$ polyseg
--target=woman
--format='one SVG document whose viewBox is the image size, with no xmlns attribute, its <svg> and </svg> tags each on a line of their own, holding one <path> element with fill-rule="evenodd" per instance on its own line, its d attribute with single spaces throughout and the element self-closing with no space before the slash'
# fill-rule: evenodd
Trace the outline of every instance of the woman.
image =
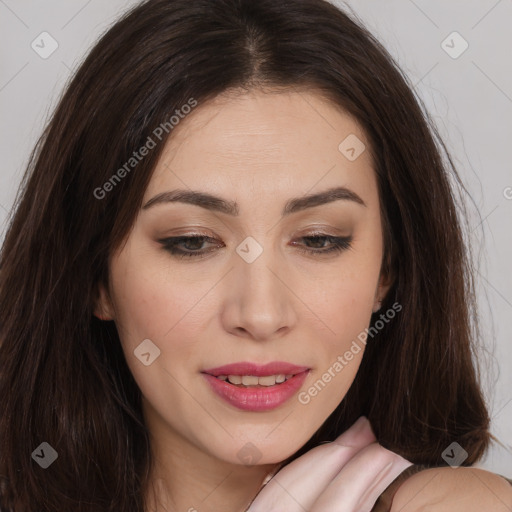
<svg viewBox="0 0 512 512">
<path fill-rule="evenodd" d="M 0 267 L 2 442 L 0 461 L 2 510 L 124 511 L 417 510 L 436 504 L 438 510 L 510 510 L 512 489 L 502 476 L 469 467 L 481 457 L 489 442 L 489 419 L 471 356 L 476 326 L 469 321 L 474 303 L 470 269 L 448 177 L 457 172 L 442 160 L 437 133 L 390 56 L 367 31 L 329 3 L 320 0 L 252 1 L 246 0 L 149 0 L 125 15 L 98 42 L 72 80 L 35 151 L 3 245 Z"/>
</svg>

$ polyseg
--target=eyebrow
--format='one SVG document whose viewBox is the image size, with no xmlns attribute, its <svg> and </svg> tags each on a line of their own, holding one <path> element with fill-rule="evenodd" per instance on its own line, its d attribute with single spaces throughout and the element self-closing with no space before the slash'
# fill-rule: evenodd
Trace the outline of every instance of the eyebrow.
<svg viewBox="0 0 512 512">
<path fill-rule="evenodd" d="M 204 192 L 178 189 L 171 191 L 160 193 L 149 200 L 141 209 L 146 210 L 159 204 L 164 204 L 177 202 L 195 205 L 205 209 L 222 213 L 233 216 L 239 216 L 239 205 L 234 201 L 229 201 L 217 196 Z M 366 205 L 359 195 L 345 187 L 334 187 L 321 192 L 290 199 L 286 203 L 282 211 L 283 217 L 291 214 L 321 205 L 330 203 L 339 200 L 345 200 L 354 202 L 365 207 Z"/>
</svg>

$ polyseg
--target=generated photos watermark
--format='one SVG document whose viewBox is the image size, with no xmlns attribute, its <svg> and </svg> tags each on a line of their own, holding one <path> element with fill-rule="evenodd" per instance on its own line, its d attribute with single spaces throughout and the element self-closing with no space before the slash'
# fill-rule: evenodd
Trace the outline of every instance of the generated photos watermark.
<svg viewBox="0 0 512 512">
<path fill-rule="evenodd" d="M 402 305 L 396 302 L 386 312 L 381 314 L 379 318 L 372 327 L 367 328 L 358 335 L 356 340 L 353 340 L 349 350 L 345 351 L 343 355 L 339 355 L 330 367 L 322 375 L 316 382 L 305 391 L 298 394 L 298 400 L 301 404 L 305 405 L 309 403 L 313 397 L 317 396 L 327 385 L 331 380 L 337 376 L 362 349 L 361 345 L 366 345 L 368 335 L 372 338 L 388 324 L 402 309 Z"/>
<path fill-rule="evenodd" d="M 163 140 L 164 134 L 169 134 L 192 110 L 198 103 L 194 98 L 190 98 L 187 102 L 178 109 L 175 110 L 173 115 L 153 130 L 152 135 L 148 136 L 147 140 L 138 150 L 133 152 L 131 157 L 100 187 L 94 189 L 93 194 L 96 199 L 101 200 L 105 198 L 107 194 L 113 190 L 150 152 L 153 149 L 157 146 L 157 143 Z"/>
</svg>

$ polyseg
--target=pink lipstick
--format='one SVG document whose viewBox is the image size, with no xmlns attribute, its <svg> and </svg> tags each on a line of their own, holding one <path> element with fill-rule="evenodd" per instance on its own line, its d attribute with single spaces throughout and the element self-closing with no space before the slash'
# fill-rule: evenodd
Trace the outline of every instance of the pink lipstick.
<svg viewBox="0 0 512 512">
<path fill-rule="evenodd" d="M 264 365 L 259 365 L 248 362 L 241 362 L 203 370 L 202 373 L 213 391 L 220 397 L 233 406 L 241 410 L 258 412 L 271 410 L 280 406 L 290 399 L 302 386 L 309 372 L 310 368 L 303 366 L 299 366 L 284 362 L 275 361 Z"/>
</svg>

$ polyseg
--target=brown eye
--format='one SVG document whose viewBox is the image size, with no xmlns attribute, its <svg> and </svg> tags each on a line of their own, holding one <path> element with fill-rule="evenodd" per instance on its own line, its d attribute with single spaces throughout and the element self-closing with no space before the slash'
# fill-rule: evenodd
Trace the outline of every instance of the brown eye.
<svg viewBox="0 0 512 512">
<path fill-rule="evenodd" d="M 339 237 L 323 234 L 301 237 L 300 240 L 306 240 L 313 241 L 313 248 L 309 246 L 304 249 L 300 251 L 310 254 L 321 254 L 319 255 L 334 253 L 338 253 L 348 249 L 351 247 L 352 237 Z M 325 249 L 325 241 L 331 244 Z"/>
<path fill-rule="evenodd" d="M 192 236 L 183 236 L 167 238 L 159 241 L 170 254 L 179 258 L 186 257 L 198 257 L 203 256 L 207 253 L 212 252 L 212 249 L 206 250 L 202 249 L 205 242 L 210 241 L 216 242 L 216 240 L 210 237 L 203 235 L 196 235 Z M 185 248 L 180 248 L 180 246 Z"/>
</svg>

